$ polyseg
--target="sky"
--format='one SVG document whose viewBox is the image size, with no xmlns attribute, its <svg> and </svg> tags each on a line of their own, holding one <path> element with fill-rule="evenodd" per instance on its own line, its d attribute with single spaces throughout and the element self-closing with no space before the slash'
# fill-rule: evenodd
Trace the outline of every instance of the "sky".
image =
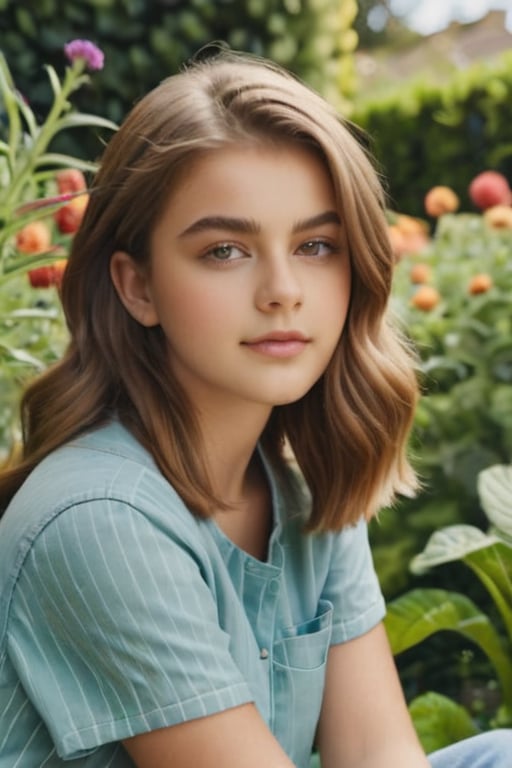
<svg viewBox="0 0 512 768">
<path fill-rule="evenodd" d="M 406 17 L 407 25 L 419 33 L 427 35 L 439 31 L 447 26 L 452 20 L 464 23 L 476 21 L 485 15 L 490 10 L 507 10 L 506 25 L 508 30 L 512 32 L 512 0 L 417 0 L 413 3 L 409 0 L 392 0 L 391 5 L 395 13 L 400 14 L 413 6 L 413 10 L 408 12 Z"/>
</svg>

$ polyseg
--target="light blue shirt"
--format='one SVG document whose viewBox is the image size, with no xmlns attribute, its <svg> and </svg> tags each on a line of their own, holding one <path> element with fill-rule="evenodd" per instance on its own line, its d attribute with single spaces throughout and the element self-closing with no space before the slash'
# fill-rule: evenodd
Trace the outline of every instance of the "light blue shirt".
<svg viewBox="0 0 512 768">
<path fill-rule="evenodd" d="M 0 768 L 55 768 L 72 758 L 77 768 L 127 768 L 133 764 L 118 742 L 138 733 L 179 723 L 253 701 L 297 768 L 308 766 L 323 693 L 326 656 L 330 644 L 347 641 L 369 630 L 384 617 L 384 603 L 374 571 L 364 521 L 337 534 L 305 535 L 301 529 L 308 512 L 308 499 L 294 472 L 278 478 L 265 463 L 272 494 L 274 521 L 267 562 L 254 559 L 226 538 L 214 521 L 194 517 L 156 467 L 151 457 L 120 424 L 113 422 L 54 452 L 35 469 L 13 500 L 0 524 Z"/>
</svg>

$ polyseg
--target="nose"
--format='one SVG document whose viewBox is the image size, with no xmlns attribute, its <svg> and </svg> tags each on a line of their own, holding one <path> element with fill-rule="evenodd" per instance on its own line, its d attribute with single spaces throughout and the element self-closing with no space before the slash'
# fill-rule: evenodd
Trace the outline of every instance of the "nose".
<svg viewBox="0 0 512 768">
<path fill-rule="evenodd" d="M 271 258 L 260 265 L 260 273 L 256 293 L 256 305 L 262 311 L 269 312 L 281 309 L 290 310 L 301 306 L 303 302 L 303 289 L 299 274 L 299 265 L 293 263 L 293 259 L 287 255 L 279 258 Z"/>
</svg>

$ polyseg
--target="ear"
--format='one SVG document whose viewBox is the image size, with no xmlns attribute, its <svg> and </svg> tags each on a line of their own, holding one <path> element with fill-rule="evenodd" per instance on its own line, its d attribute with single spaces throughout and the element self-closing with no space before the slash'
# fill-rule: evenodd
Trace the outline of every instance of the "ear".
<svg viewBox="0 0 512 768">
<path fill-rule="evenodd" d="M 147 275 L 134 261 L 128 253 L 121 251 L 117 251 L 112 254 L 110 265 L 110 275 L 120 300 L 130 315 L 142 325 L 149 327 L 159 325 L 159 319 L 150 294 Z"/>
</svg>

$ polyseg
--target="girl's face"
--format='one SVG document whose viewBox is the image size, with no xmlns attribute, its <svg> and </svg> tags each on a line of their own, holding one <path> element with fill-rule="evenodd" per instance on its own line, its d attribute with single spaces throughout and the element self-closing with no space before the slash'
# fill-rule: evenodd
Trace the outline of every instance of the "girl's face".
<svg viewBox="0 0 512 768">
<path fill-rule="evenodd" d="M 240 402 L 267 407 L 294 402 L 305 394 L 324 372 L 342 333 L 350 297 L 350 263 L 330 178 L 322 162 L 310 151 L 292 144 L 288 147 L 234 146 L 209 153 L 197 160 L 180 186 L 174 191 L 152 236 L 150 274 L 141 274 L 126 254 L 114 254 L 111 273 L 125 306 L 143 325 L 160 325 L 167 339 L 169 366 L 200 413 L 211 408 L 228 407 Z"/>
</svg>

